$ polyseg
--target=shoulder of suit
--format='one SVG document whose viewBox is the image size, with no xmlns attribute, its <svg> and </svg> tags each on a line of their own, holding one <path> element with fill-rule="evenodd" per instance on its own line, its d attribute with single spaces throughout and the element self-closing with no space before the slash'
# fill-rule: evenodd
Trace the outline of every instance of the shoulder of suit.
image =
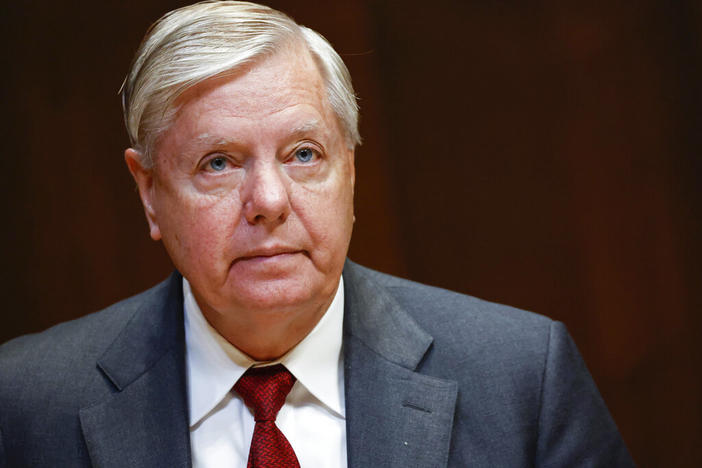
<svg viewBox="0 0 702 468">
<path fill-rule="evenodd" d="M 11 380 L 21 380 L 29 374 L 35 374 L 37 378 L 55 379 L 59 375 L 58 370 L 64 368 L 66 376 L 82 365 L 94 366 L 96 360 L 114 340 L 135 313 L 155 295 L 161 294 L 167 286 L 167 280 L 141 293 L 113 304 L 104 309 L 73 320 L 61 323 L 41 332 L 20 336 L 0 345 L 0 385 Z M 45 372 L 51 368 L 55 372 Z"/>
<path fill-rule="evenodd" d="M 383 273 L 349 262 L 345 271 L 350 271 L 352 275 L 359 275 L 367 278 L 394 298 L 400 306 L 419 326 L 433 337 L 435 351 L 456 355 L 469 350 L 504 357 L 505 353 L 531 350 L 542 353 L 548 344 L 549 334 L 554 321 L 545 316 L 440 288 L 419 283 Z"/>
<path fill-rule="evenodd" d="M 380 272 L 348 261 L 346 271 L 351 270 L 353 274 L 367 277 L 371 281 L 386 290 L 402 304 L 407 309 L 421 311 L 431 310 L 433 314 L 439 313 L 448 314 L 480 321 L 484 320 L 495 321 L 502 325 L 512 322 L 521 326 L 532 324 L 539 326 L 550 325 L 552 320 L 542 315 L 513 307 L 481 299 L 476 297 L 442 288 L 421 283 Z"/>
</svg>

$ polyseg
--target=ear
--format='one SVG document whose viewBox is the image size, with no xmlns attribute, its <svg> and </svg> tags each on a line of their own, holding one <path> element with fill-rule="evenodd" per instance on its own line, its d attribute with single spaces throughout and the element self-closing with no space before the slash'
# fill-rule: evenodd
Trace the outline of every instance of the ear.
<svg viewBox="0 0 702 468">
<path fill-rule="evenodd" d="M 355 207 L 355 203 L 353 201 L 355 190 L 355 148 L 348 149 L 347 158 L 348 169 L 350 180 L 351 185 L 352 207 L 352 213 Z M 355 213 L 352 216 L 352 223 L 356 222 Z"/>
<path fill-rule="evenodd" d="M 349 176 L 350 174 L 352 193 L 353 193 L 355 186 L 355 148 L 348 149 L 348 156 L 347 154 L 349 169 Z"/>
<path fill-rule="evenodd" d="M 149 225 L 151 238 L 156 241 L 161 239 L 161 235 L 153 202 L 153 169 L 144 167 L 141 153 L 132 148 L 125 149 L 125 161 L 137 185 L 147 220 Z"/>
</svg>

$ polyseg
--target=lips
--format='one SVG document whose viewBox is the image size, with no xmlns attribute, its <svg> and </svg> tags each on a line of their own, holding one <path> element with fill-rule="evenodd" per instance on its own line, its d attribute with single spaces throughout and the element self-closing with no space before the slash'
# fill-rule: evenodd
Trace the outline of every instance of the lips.
<svg viewBox="0 0 702 468">
<path fill-rule="evenodd" d="M 235 259 L 234 263 L 250 260 L 259 260 L 264 261 L 267 259 L 274 259 L 277 257 L 282 257 L 297 254 L 304 254 L 305 251 L 293 248 L 287 247 L 274 246 L 270 247 L 260 248 L 249 251 Z"/>
</svg>

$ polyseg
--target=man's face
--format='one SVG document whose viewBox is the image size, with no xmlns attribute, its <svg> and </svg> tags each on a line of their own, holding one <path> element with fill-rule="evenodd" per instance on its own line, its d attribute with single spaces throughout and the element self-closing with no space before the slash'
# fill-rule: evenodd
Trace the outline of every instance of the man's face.
<svg viewBox="0 0 702 468">
<path fill-rule="evenodd" d="M 236 320 L 253 321 L 271 311 L 302 310 L 317 311 L 329 304 L 336 290 L 351 236 L 353 220 L 354 154 L 347 144 L 338 122 L 327 101 L 325 88 L 316 66 L 306 51 L 299 49 L 283 51 L 233 75 L 211 79 L 192 88 L 179 98 L 180 109 L 173 123 L 158 142 L 154 168 L 139 185 L 154 239 L 161 239 L 179 271 L 188 279 L 203 312 L 212 319 L 212 315 L 243 314 Z"/>
</svg>

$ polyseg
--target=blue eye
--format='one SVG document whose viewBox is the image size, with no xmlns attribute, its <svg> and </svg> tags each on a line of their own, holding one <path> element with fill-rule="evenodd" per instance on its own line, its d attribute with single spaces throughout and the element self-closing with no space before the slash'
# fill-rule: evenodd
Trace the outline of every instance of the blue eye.
<svg viewBox="0 0 702 468">
<path fill-rule="evenodd" d="M 214 171 L 218 171 L 218 172 L 223 170 L 226 168 L 227 162 L 225 158 L 221 157 L 218 157 L 214 158 L 209 161 L 209 165 Z"/>
<path fill-rule="evenodd" d="M 295 158 L 296 156 L 297 160 L 304 163 L 309 162 L 315 157 L 315 152 L 313 149 L 304 147 L 306 148 L 302 148 L 298 149 L 295 153 Z"/>
</svg>

